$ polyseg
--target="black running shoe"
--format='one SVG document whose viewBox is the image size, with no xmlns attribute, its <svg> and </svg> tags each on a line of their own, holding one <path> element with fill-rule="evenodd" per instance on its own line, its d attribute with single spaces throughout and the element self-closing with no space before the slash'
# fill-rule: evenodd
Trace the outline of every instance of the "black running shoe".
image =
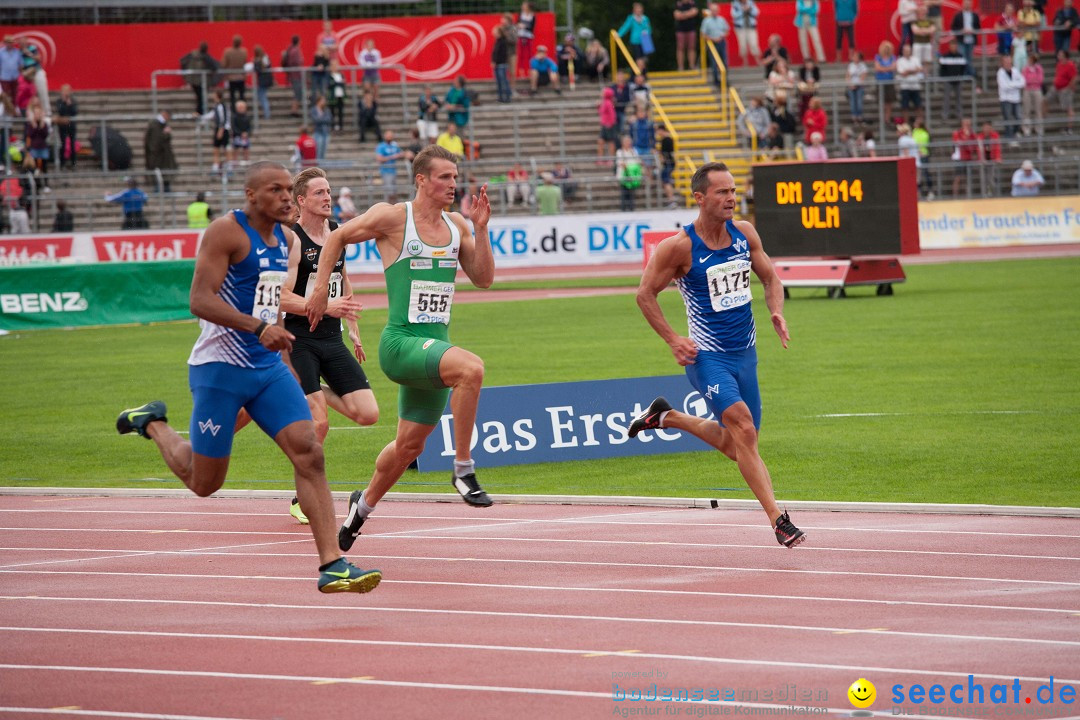
<svg viewBox="0 0 1080 720">
<path fill-rule="evenodd" d="M 146 438 L 150 439 L 146 434 L 146 427 L 150 422 L 159 420 L 166 421 L 166 404 L 162 401 L 154 401 L 142 406 L 125 410 L 117 417 L 116 428 L 120 434 L 127 434 L 133 431 Z"/>
<path fill-rule="evenodd" d="M 349 511 L 345 521 L 338 533 L 338 540 L 339 548 L 344 552 L 349 550 L 352 546 L 356 538 L 361 534 L 360 529 L 367 518 L 359 516 L 359 504 L 362 492 L 361 490 L 357 490 L 350 495 L 349 504 Z"/>
<path fill-rule="evenodd" d="M 628 436 L 633 439 L 643 430 L 655 429 L 660 427 L 660 418 L 663 413 L 673 409 L 666 399 L 662 397 L 657 397 L 650 405 L 647 409 L 633 420 L 628 428 Z"/>
<path fill-rule="evenodd" d="M 787 511 L 777 518 L 774 530 L 777 541 L 782 545 L 789 548 L 794 547 L 800 544 L 806 539 L 806 535 L 791 523 Z"/>
<path fill-rule="evenodd" d="M 472 506 L 481 507 L 489 507 L 494 503 L 478 484 L 476 477 L 474 473 L 470 473 L 462 477 L 452 476 L 452 484 L 466 502 Z"/>
</svg>

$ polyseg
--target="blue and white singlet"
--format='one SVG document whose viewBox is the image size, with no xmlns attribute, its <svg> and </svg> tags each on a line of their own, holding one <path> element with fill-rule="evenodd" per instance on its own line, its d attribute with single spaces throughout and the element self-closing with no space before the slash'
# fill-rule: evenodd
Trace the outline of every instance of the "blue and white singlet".
<svg viewBox="0 0 1080 720">
<path fill-rule="evenodd" d="M 719 250 L 710 249 L 700 237 L 691 223 L 683 227 L 692 242 L 690 271 L 683 277 L 678 279 L 676 283 L 686 305 L 689 334 L 700 350 L 726 352 L 744 350 L 756 344 L 756 329 L 751 309 L 752 296 L 750 283 L 751 265 L 749 244 L 745 235 L 738 230 L 733 221 L 727 221 L 726 227 L 732 243 L 727 247 Z"/>
</svg>

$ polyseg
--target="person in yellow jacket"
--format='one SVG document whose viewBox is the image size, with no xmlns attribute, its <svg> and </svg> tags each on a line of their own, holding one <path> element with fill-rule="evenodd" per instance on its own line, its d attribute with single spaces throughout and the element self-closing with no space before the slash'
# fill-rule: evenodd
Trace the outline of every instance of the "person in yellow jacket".
<svg viewBox="0 0 1080 720">
<path fill-rule="evenodd" d="M 186 210 L 187 216 L 188 227 L 196 229 L 207 228 L 212 218 L 212 211 L 209 205 L 205 200 L 205 192 L 199 192 L 196 197 L 196 200 L 189 205 Z"/>
</svg>

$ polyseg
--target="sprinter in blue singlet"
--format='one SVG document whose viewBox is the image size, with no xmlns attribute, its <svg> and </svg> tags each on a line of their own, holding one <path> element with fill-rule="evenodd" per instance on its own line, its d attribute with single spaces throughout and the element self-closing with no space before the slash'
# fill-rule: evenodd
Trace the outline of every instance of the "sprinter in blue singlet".
<svg viewBox="0 0 1080 720">
<path fill-rule="evenodd" d="M 690 432 L 737 462 L 744 479 L 768 515 L 778 543 L 791 548 L 806 538 L 776 503 L 770 476 L 757 448 L 762 409 L 757 379 L 756 329 L 751 309 L 751 271 L 760 279 L 774 329 L 785 349 L 790 339 L 783 313 L 783 287 L 754 227 L 748 222 L 734 220 L 736 189 L 734 178 L 723 163 L 707 163 L 697 170 L 692 179 L 692 190 L 700 210 L 696 221 L 660 243 L 646 268 L 637 295 L 637 303 L 653 330 L 668 343 L 677 362 L 684 367 L 691 383 L 705 401 L 715 418 L 705 419 L 674 410 L 664 397 L 658 398 L 628 426 L 631 439 L 646 429 L 671 428 Z M 688 337 L 677 334 L 662 312 L 656 296 L 674 280 L 687 307 Z"/>
</svg>

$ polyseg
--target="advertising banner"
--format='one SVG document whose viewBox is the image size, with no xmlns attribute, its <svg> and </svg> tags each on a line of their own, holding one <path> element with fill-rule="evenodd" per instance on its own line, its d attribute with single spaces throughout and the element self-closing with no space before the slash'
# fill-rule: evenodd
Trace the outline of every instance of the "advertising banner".
<svg viewBox="0 0 1080 720">
<path fill-rule="evenodd" d="M 696 209 L 633 212 L 631 213 L 581 214 L 553 216 L 529 216 L 493 217 L 489 225 L 489 235 L 497 268 L 546 267 L 566 265 L 598 265 L 606 263 L 641 262 L 644 234 L 651 230 L 663 230 L 674 234 L 683 222 L 691 222 L 696 215 Z M 347 268 L 350 273 L 378 273 L 382 271 L 381 261 L 373 241 L 347 247 Z"/>
<path fill-rule="evenodd" d="M 665 396 L 675 409 L 701 417 L 712 418 L 704 400 L 683 375 L 483 388 L 472 440 L 472 454 L 479 468 L 506 465 L 710 450 L 709 446 L 689 434 L 661 429 L 643 432 L 631 440 L 626 433 L 626 426 L 658 396 Z M 449 403 L 417 463 L 421 471 L 452 470 L 455 451 Z"/>
<path fill-rule="evenodd" d="M 188 260 L 151 263 L 103 263 L 87 265 L 38 265 L 0 269 L 0 329 L 8 330 L 136 323 L 189 319 L 189 293 L 195 262 Z"/>
<path fill-rule="evenodd" d="M 70 235 L 45 237 L 37 236 L 16 237 L 0 239 L 0 267 L 5 267 L 41 263 L 56 263 L 72 261 L 73 242 L 74 238 Z"/>
<path fill-rule="evenodd" d="M 211 55 L 219 61 L 235 35 L 241 35 L 250 54 L 256 44 L 263 46 L 274 65 L 280 67 L 281 53 L 290 45 L 292 36 L 299 36 L 305 66 L 310 66 L 323 26 L 320 20 L 298 21 L 259 21 L 81 25 L 1 26 L 2 34 L 13 34 L 37 45 L 52 87 L 67 83 L 79 90 L 145 89 L 151 86 L 151 73 L 156 70 L 179 70 L 179 59 L 206 41 Z M 493 43 L 492 30 L 502 19 L 498 13 L 484 14 L 332 21 L 338 44 L 337 59 L 342 66 L 357 66 L 366 40 L 373 39 L 385 65 L 405 65 L 406 80 L 414 82 L 448 82 L 460 74 L 472 79 L 491 79 L 493 75 L 490 59 Z M 535 33 L 537 44 L 546 44 L 553 55 L 555 44 L 555 14 L 538 11 Z M 158 86 L 166 89 L 185 86 L 181 76 L 160 76 Z M 382 80 L 392 82 L 400 80 L 397 72 L 385 71 Z M 278 74 L 277 81 L 283 83 L 286 76 Z"/>
<path fill-rule="evenodd" d="M 109 235 L 94 235 L 93 239 L 98 262 L 133 262 L 190 259 L 195 257 L 200 231 L 177 231 L 172 233 L 137 233 L 131 232 Z"/>
<path fill-rule="evenodd" d="M 921 247 L 927 249 L 1068 243 L 1080 243 L 1080 196 L 1048 196 L 1044 197 L 997 198 L 919 203 L 919 222 Z"/>
</svg>

